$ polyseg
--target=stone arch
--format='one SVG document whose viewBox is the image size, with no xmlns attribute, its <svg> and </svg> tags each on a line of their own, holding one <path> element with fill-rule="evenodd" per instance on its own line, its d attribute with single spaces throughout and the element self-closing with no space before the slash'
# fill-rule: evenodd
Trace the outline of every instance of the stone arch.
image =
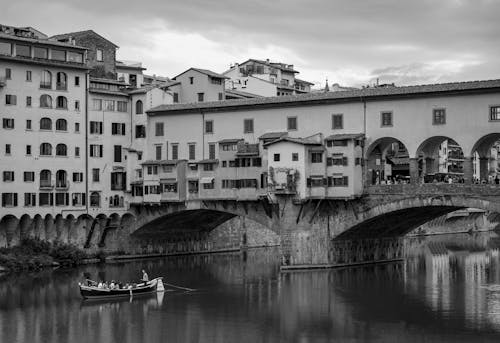
<svg viewBox="0 0 500 343">
<path fill-rule="evenodd" d="M 15 238 L 16 234 L 17 227 L 19 222 L 19 220 L 16 216 L 12 215 L 5 215 L 0 221 L 0 247 L 10 247 L 18 243 Z"/>
<path fill-rule="evenodd" d="M 31 218 L 28 214 L 24 214 L 20 219 L 19 224 L 19 238 L 21 241 L 25 238 L 27 238 L 31 236 L 30 232 L 32 227 L 33 222 Z"/>
<path fill-rule="evenodd" d="M 45 238 L 44 225 L 44 220 L 40 214 L 37 214 L 33 219 L 33 234 L 34 238 L 43 239 Z"/>
<path fill-rule="evenodd" d="M 85 243 L 88 233 L 92 225 L 93 219 L 90 215 L 86 214 L 81 214 L 83 215 L 78 216 L 74 229 L 70 233 L 69 239 L 74 242 L 79 246 L 83 247 Z"/>
<path fill-rule="evenodd" d="M 55 223 L 54 219 L 51 214 L 47 214 L 44 219 L 45 240 L 52 242 L 56 237 L 57 236 L 55 227 Z"/>
<path fill-rule="evenodd" d="M 491 177 L 497 177 L 498 153 L 498 149 L 493 149 L 496 143 L 500 141 L 500 133 L 490 133 L 480 138 L 473 146 L 470 155 L 473 159 L 473 173 L 475 178 L 479 180 L 487 180 Z"/>
<path fill-rule="evenodd" d="M 64 234 L 66 230 L 65 223 L 66 225 L 65 220 L 62 214 L 57 214 L 54 221 L 55 225 L 55 240 L 60 241 L 64 241 L 62 240 L 66 239 L 65 234 Z"/>
<path fill-rule="evenodd" d="M 409 164 L 409 153 L 408 146 L 399 139 L 392 137 L 381 137 L 370 144 L 367 148 L 365 153 L 366 167 L 366 178 L 367 184 L 376 184 L 385 183 L 388 179 L 390 183 L 397 182 L 409 182 L 410 171 Z"/>
<path fill-rule="evenodd" d="M 84 248 L 89 248 L 92 246 L 97 246 L 98 242 L 98 238 L 100 235 L 100 231 L 105 227 L 107 218 L 106 215 L 101 213 L 93 219 L 90 228 L 88 228 L 86 237 L 84 245 Z"/>
<path fill-rule="evenodd" d="M 469 182 L 471 177 L 472 167 L 470 156 L 464 156 L 463 145 L 458 142 L 454 139 L 446 136 L 434 136 L 428 138 L 421 143 L 415 152 L 415 156 L 417 160 L 417 172 L 419 180 L 425 183 L 430 182 L 446 182 L 449 176 L 455 182 Z"/>
<path fill-rule="evenodd" d="M 98 241 L 98 247 L 102 248 L 106 247 L 106 242 L 108 241 L 114 242 L 116 239 L 116 233 L 120 227 L 120 216 L 116 213 L 112 213 L 106 220 L 105 226 L 101 228 L 101 230 Z"/>
<path fill-rule="evenodd" d="M 66 217 L 65 222 L 65 233 L 64 238 L 65 238 L 64 242 L 71 244 L 77 243 L 71 239 L 75 236 L 74 232 L 75 232 L 77 220 L 73 214 L 70 214 Z"/>
</svg>

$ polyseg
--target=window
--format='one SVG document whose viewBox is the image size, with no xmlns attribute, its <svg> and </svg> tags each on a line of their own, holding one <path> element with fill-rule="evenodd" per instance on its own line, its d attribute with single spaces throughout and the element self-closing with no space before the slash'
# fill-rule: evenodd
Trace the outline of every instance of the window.
<svg viewBox="0 0 500 343">
<path fill-rule="evenodd" d="M 81 53 L 69 51 L 68 54 L 68 62 L 81 63 L 83 63 L 83 54 Z M 75 85 L 77 86 L 76 83 Z"/>
<path fill-rule="evenodd" d="M 35 47 L 34 48 L 34 54 L 33 54 L 35 58 L 46 59 L 48 58 L 48 50 L 47 48 Z"/>
<path fill-rule="evenodd" d="M 279 162 L 280 160 L 280 154 L 274 154 L 274 158 L 272 159 L 276 162 Z"/>
<path fill-rule="evenodd" d="M 319 152 L 312 152 L 311 155 L 311 163 L 322 163 L 322 159 L 323 153 Z"/>
<path fill-rule="evenodd" d="M 113 100 L 104 100 L 103 104 L 104 106 L 104 111 L 114 111 L 115 109 L 115 101 Z"/>
<path fill-rule="evenodd" d="M 13 182 L 14 180 L 14 171 L 4 171 L 3 174 L 3 181 L 6 182 Z"/>
<path fill-rule="evenodd" d="M 67 90 L 67 77 L 66 73 L 62 72 L 58 72 L 56 75 L 56 89 L 59 90 Z"/>
<path fill-rule="evenodd" d="M 178 144 L 171 144 L 172 152 L 172 159 L 177 160 L 178 158 Z"/>
<path fill-rule="evenodd" d="M 244 133 L 253 133 L 254 131 L 254 124 L 253 119 L 244 119 Z"/>
<path fill-rule="evenodd" d="M 198 102 L 203 102 L 204 100 L 204 93 L 197 93 L 198 98 Z"/>
<path fill-rule="evenodd" d="M 343 114 L 333 114 L 332 117 L 332 129 L 343 129 Z"/>
<path fill-rule="evenodd" d="M 3 118 L 2 122 L 3 124 L 3 128 L 6 129 L 14 129 L 14 119 L 12 118 Z"/>
<path fill-rule="evenodd" d="M 62 96 L 58 96 L 56 99 L 56 108 L 63 109 L 67 109 L 67 101 L 66 97 Z"/>
<path fill-rule="evenodd" d="M 75 157 L 80 157 L 80 147 L 75 147 Z"/>
<path fill-rule="evenodd" d="M 120 145 L 114 145 L 114 162 L 122 162 L 122 146 Z"/>
<path fill-rule="evenodd" d="M 79 133 L 80 131 L 80 123 L 75 123 L 75 133 Z"/>
<path fill-rule="evenodd" d="M 127 112 L 128 103 L 125 101 L 117 101 L 117 111 L 120 112 Z"/>
<path fill-rule="evenodd" d="M 162 122 L 158 122 L 156 123 L 155 124 L 155 136 L 163 136 L 164 134 L 164 123 Z"/>
<path fill-rule="evenodd" d="M 30 120 L 26 120 L 26 130 L 31 130 L 32 128 L 32 121 Z"/>
<path fill-rule="evenodd" d="M 126 124 L 124 123 L 112 123 L 112 135 L 123 135 L 127 134 L 125 132 Z"/>
<path fill-rule="evenodd" d="M 384 127 L 388 127 L 393 126 L 392 113 L 393 112 L 381 112 L 381 126 Z"/>
<path fill-rule="evenodd" d="M 347 166 L 348 164 L 348 160 L 347 156 L 343 156 L 342 154 L 334 154 L 334 155 L 331 160 L 331 165 L 338 166 Z"/>
<path fill-rule="evenodd" d="M 15 95 L 6 94 L 5 99 L 5 104 L 8 105 L 16 105 L 17 103 L 17 96 Z"/>
<path fill-rule="evenodd" d="M 79 76 L 75 76 L 74 81 L 74 85 L 76 86 L 80 86 L 80 78 Z"/>
<path fill-rule="evenodd" d="M 103 50 L 101 49 L 96 49 L 96 60 L 99 61 L 103 61 Z"/>
<path fill-rule="evenodd" d="M 31 82 L 32 80 L 32 73 L 29 69 L 27 72 L 26 70 L 26 81 L 27 81 Z"/>
<path fill-rule="evenodd" d="M 104 146 L 100 145 L 91 144 L 90 147 L 90 153 L 89 151 L 90 157 L 103 157 L 103 147 Z"/>
<path fill-rule="evenodd" d="M 111 175 L 111 190 L 125 190 L 126 180 L 126 173 L 122 172 L 113 172 L 109 175 Z"/>
<path fill-rule="evenodd" d="M 66 51 L 64 50 L 60 50 L 52 49 L 51 54 L 51 59 L 54 60 L 62 61 L 66 61 Z"/>
<path fill-rule="evenodd" d="M 222 101 L 224 97 L 223 98 L 223 93 L 219 92 L 218 95 L 218 100 L 221 101 Z"/>
<path fill-rule="evenodd" d="M 43 94 L 45 95 L 41 95 L 40 100 L 40 107 L 43 108 L 52 108 L 52 99 L 49 95 Z"/>
<path fill-rule="evenodd" d="M 143 102 L 140 100 L 139 99 L 136 103 L 136 114 L 143 114 Z"/>
<path fill-rule="evenodd" d="M 2 193 L 2 207 L 12 207 L 17 206 L 17 193 Z"/>
<path fill-rule="evenodd" d="M 26 155 L 31 155 L 31 145 L 26 145 Z"/>
<path fill-rule="evenodd" d="M 446 114 L 445 109 L 434 109 L 433 112 L 433 125 L 441 125 L 446 124 Z"/>
<path fill-rule="evenodd" d="M 299 159 L 299 154 L 297 153 L 292 153 L 292 161 L 298 161 Z"/>
<path fill-rule="evenodd" d="M 189 160 L 195 160 L 196 157 L 195 150 L 196 145 L 194 144 L 188 144 L 189 158 Z"/>
<path fill-rule="evenodd" d="M 213 120 L 206 120 L 205 123 L 205 133 L 208 134 L 213 134 Z"/>
<path fill-rule="evenodd" d="M 32 105 L 32 98 L 31 96 L 27 96 L 26 99 L 26 105 L 27 107 L 31 107 Z"/>
<path fill-rule="evenodd" d="M 100 177 L 100 173 L 99 168 L 93 168 L 92 171 L 92 182 L 99 182 Z"/>
<path fill-rule="evenodd" d="M 33 171 L 25 171 L 23 174 L 24 178 L 24 182 L 34 182 L 35 174 Z"/>
<path fill-rule="evenodd" d="M 8 56 L 12 55 L 12 43 L 0 42 L 0 55 L 8 55 Z"/>
<path fill-rule="evenodd" d="M 329 178 L 328 182 L 328 186 L 339 187 L 347 187 L 348 185 L 348 176 L 342 176 L 340 177 L 333 177 Z"/>
<path fill-rule="evenodd" d="M 214 182 L 213 180 L 209 183 L 203 183 L 203 189 L 214 189 Z"/>
<path fill-rule="evenodd" d="M 136 133 L 135 137 L 138 138 L 145 138 L 146 136 L 146 129 L 144 125 L 136 125 Z"/>
<path fill-rule="evenodd" d="M 56 156 L 67 156 L 67 146 L 64 144 L 57 144 L 56 147 Z"/>
<path fill-rule="evenodd" d="M 173 94 L 173 101 L 174 103 L 178 103 L 179 101 L 179 94 L 175 92 Z"/>
<path fill-rule="evenodd" d="M 69 193 L 56 193 L 56 206 L 65 206 L 69 205 Z"/>
<path fill-rule="evenodd" d="M 10 80 L 12 77 L 12 72 L 10 68 L 6 68 L 5 71 L 5 79 L 6 79 Z"/>
<path fill-rule="evenodd" d="M 93 207 L 100 207 L 100 194 L 97 192 L 92 192 L 90 195 L 90 206 Z"/>
<path fill-rule="evenodd" d="M 75 99 L 74 106 L 75 111 L 80 111 L 80 101 L 76 100 Z"/>
<path fill-rule="evenodd" d="M 59 131 L 67 131 L 67 121 L 64 119 L 57 119 L 56 124 L 56 130 Z"/>
<path fill-rule="evenodd" d="M 102 109 L 102 99 L 94 99 L 92 100 L 93 104 L 92 109 L 94 110 L 101 111 Z"/>
<path fill-rule="evenodd" d="M 208 145 L 209 151 L 209 159 L 215 159 L 215 143 L 211 143 Z"/>
<path fill-rule="evenodd" d="M 194 77 L 189 77 L 190 84 L 193 84 L 194 82 Z"/>
<path fill-rule="evenodd" d="M 85 199 L 86 201 L 85 193 L 73 193 L 72 196 L 72 206 L 85 206 Z"/>
<path fill-rule="evenodd" d="M 36 193 L 24 193 L 24 206 L 28 207 L 35 206 L 36 206 Z"/>
<path fill-rule="evenodd" d="M 42 143 L 40 146 L 40 155 L 43 156 L 51 156 L 52 154 L 52 147 L 50 143 Z"/>
<path fill-rule="evenodd" d="M 148 175 L 157 175 L 158 173 L 158 166 L 149 166 L 148 165 L 147 170 Z"/>
<path fill-rule="evenodd" d="M 90 134 L 102 134 L 103 132 L 103 122 L 91 121 L 90 124 Z"/>
<path fill-rule="evenodd" d="M 31 47 L 27 45 L 17 44 L 16 45 L 16 55 L 19 56 L 27 57 L 31 57 Z M 36 55 L 35 57 L 37 57 Z M 44 58 L 46 58 L 45 56 Z"/>
<path fill-rule="evenodd" d="M 205 163 L 207 164 L 203 164 L 203 170 L 206 171 L 213 171 L 214 169 L 214 165 L 211 163 Z"/>
<path fill-rule="evenodd" d="M 297 130 L 297 117 L 288 117 L 287 120 L 287 130 Z"/>
<path fill-rule="evenodd" d="M 11 144 L 6 144 L 5 147 L 5 153 L 6 155 L 10 155 L 11 153 Z"/>
<path fill-rule="evenodd" d="M 500 106 L 491 106 L 490 109 L 490 120 L 493 121 L 500 121 Z"/>
<path fill-rule="evenodd" d="M 51 89 L 52 87 L 52 75 L 50 71 L 45 70 L 42 72 L 40 84 L 40 88 L 45 89 Z"/>
<path fill-rule="evenodd" d="M 53 193 L 42 192 L 44 193 L 39 193 L 39 206 L 52 206 L 53 204 Z"/>
<path fill-rule="evenodd" d="M 162 147 L 161 145 L 157 145 L 155 146 L 156 160 L 161 160 L 162 154 Z"/>
</svg>

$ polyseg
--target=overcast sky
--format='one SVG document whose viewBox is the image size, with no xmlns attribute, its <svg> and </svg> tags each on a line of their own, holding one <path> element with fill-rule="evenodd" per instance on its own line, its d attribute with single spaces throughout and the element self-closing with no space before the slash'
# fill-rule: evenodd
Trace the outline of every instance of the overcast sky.
<svg viewBox="0 0 500 343">
<path fill-rule="evenodd" d="M 0 23 L 16 26 L 31 26 L 49 35 L 88 29 L 92 29 L 119 46 L 118 59 L 140 61 L 147 69 L 146 73 L 172 77 L 190 67 L 198 67 L 220 72 L 226 71 L 231 63 L 244 61 L 249 58 L 269 59 L 295 65 L 300 77 L 323 86 L 327 77 L 330 82 L 354 87 L 380 79 L 380 83 L 393 82 L 399 85 L 500 78 L 500 0 L 364 0 L 213 0 L 145 0 L 139 1 L 117 0 L 17 0 L 1 2 Z"/>
</svg>

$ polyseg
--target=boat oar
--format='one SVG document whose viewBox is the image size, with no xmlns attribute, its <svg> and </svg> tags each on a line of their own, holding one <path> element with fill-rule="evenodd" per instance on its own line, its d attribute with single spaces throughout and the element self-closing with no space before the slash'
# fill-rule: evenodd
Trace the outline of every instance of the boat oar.
<svg viewBox="0 0 500 343">
<path fill-rule="evenodd" d="M 169 283 L 163 282 L 163 284 L 171 287 L 184 290 L 189 291 L 196 291 L 196 289 L 194 289 L 178 286 L 174 285 Z"/>
</svg>

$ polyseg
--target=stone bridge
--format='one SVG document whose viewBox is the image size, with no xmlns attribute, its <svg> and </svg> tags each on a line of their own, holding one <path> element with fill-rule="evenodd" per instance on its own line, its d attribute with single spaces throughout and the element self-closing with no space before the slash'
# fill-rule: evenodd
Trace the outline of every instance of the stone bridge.
<svg viewBox="0 0 500 343">
<path fill-rule="evenodd" d="M 463 208 L 475 208 L 500 213 L 500 187 L 492 185 L 440 184 L 401 184 L 395 185 L 367 186 L 362 197 L 350 200 L 318 199 L 296 204 L 291 197 L 280 197 L 276 203 L 271 203 L 266 199 L 251 201 L 217 200 L 134 206 L 126 214 L 99 215 L 92 217 L 85 214 L 78 216 L 34 217 L 24 216 L 19 219 L 12 216 L 5 216 L 0 223 L 0 245 L 7 246 L 17 244 L 22 237 L 33 236 L 52 241 L 57 240 L 73 243 L 93 251 L 103 251 L 144 252 L 146 245 L 148 252 L 166 252 L 212 250 L 204 242 L 208 234 L 225 223 L 238 219 L 240 224 L 245 228 L 245 219 L 258 223 L 257 227 L 273 232 L 280 236 L 283 261 L 284 265 L 325 265 L 353 260 L 345 256 L 353 249 L 365 250 L 370 247 L 377 249 L 394 248 L 394 255 L 383 255 L 386 259 L 397 256 L 399 247 L 398 238 L 430 220 Z M 353 261 L 359 261 L 364 258 L 356 257 Z M 339 255 L 339 251 L 343 251 L 344 257 Z"/>
</svg>

